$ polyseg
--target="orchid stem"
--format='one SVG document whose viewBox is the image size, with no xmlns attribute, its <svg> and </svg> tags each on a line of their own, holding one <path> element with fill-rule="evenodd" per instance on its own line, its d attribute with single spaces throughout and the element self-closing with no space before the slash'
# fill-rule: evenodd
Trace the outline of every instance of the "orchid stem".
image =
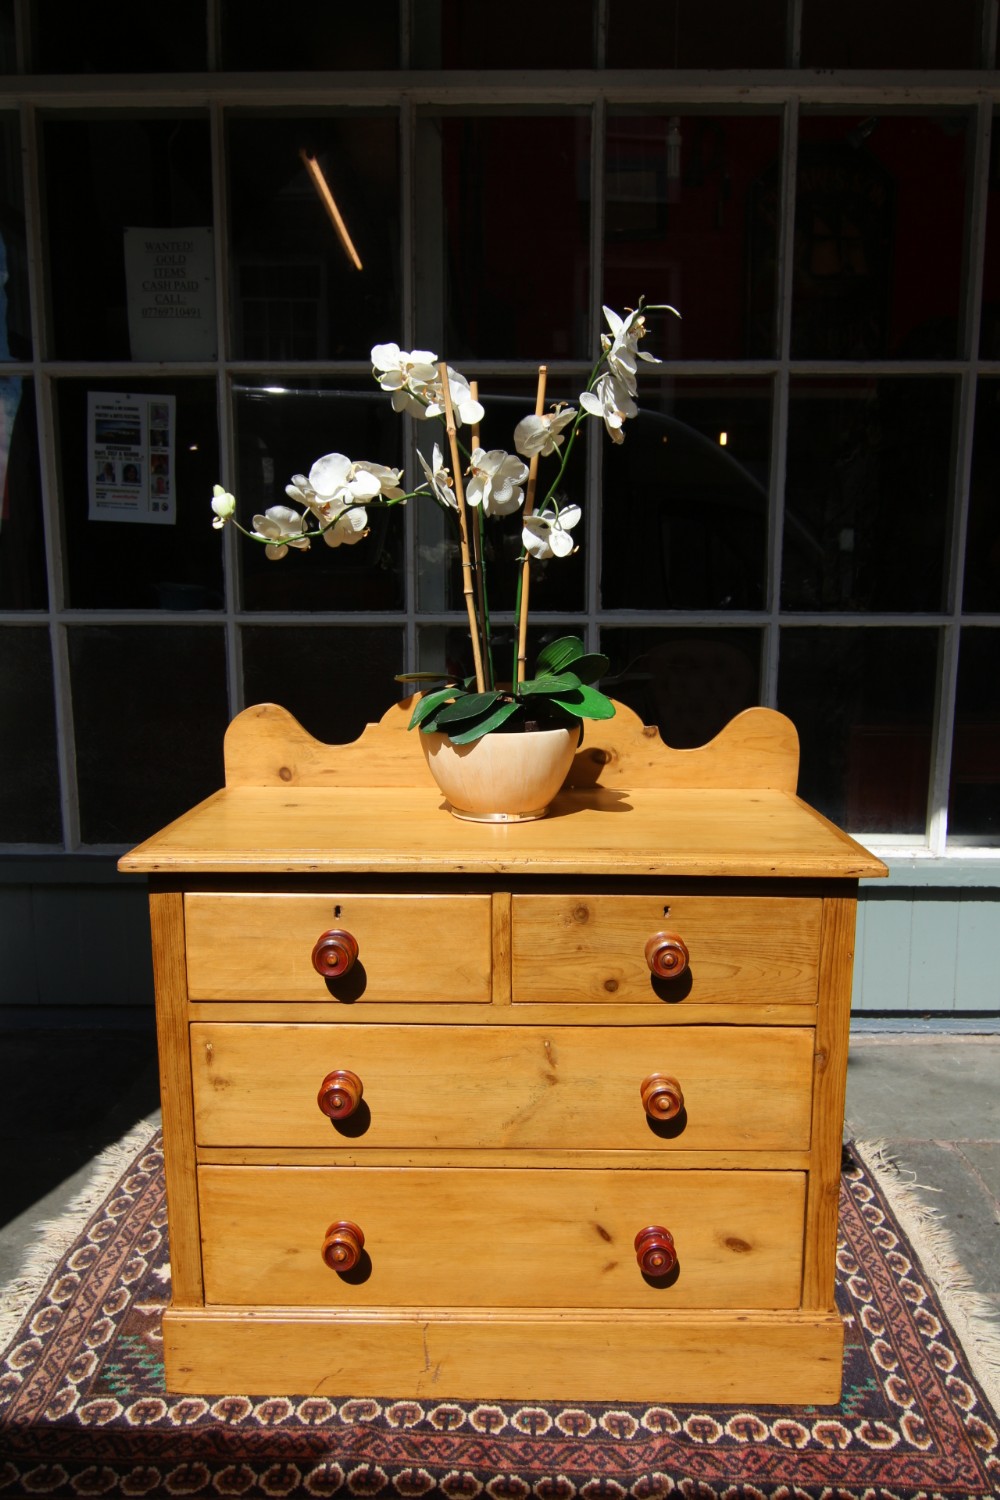
<svg viewBox="0 0 1000 1500">
<path fill-rule="evenodd" d="M 450 388 L 446 363 L 442 361 L 437 368 L 441 379 L 446 418 L 446 428 L 450 447 L 454 484 L 460 531 L 460 543 L 463 578 L 463 589 L 472 643 L 477 691 L 482 694 L 485 690 L 485 678 L 479 625 L 476 612 L 473 570 L 469 541 L 468 519 Z"/>
</svg>

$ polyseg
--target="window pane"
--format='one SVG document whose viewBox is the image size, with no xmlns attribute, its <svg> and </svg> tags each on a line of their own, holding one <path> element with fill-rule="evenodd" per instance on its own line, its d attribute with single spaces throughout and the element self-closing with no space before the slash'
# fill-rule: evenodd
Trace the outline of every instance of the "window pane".
<svg viewBox="0 0 1000 1500">
<path fill-rule="evenodd" d="M 786 505 L 782 578 L 782 608 L 797 609 L 924 611 L 942 608 L 948 512 L 951 487 L 950 464 L 955 386 L 949 379 L 897 378 L 793 381 L 790 394 Z"/>
<path fill-rule="evenodd" d="M 463 677 L 474 675 L 474 661 L 468 624 L 464 620 L 453 625 L 424 625 L 418 629 L 417 654 L 418 670 Z M 517 635 L 511 626 L 494 623 L 492 634 L 496 681 L 500 684 L 508 684 L 514 680 L 518 647 Z M 533 625 L 529 627 L 526 646 L 527 675 L 534 675 L 537 657 L 545 644 L 570 635 L 580 635 L 579 625 L 571 622 L 566 624 Z M 404 683 L 400 690 L 405 693 L 410 690 Z"/>
<path fill-rule="evenodd" d="M 948 832 L 953 835 L 995 841 L 1000 834 L 1000 675 L 997 670 L 1000 636 L 995 630 L 966 628 L 961 632 L 954 743 L 952 757 Z"/>
<path fill-rule="evenodd" d="M 982 306 L 979 352 L 984 359 L 1000 359 L 1000 170 L 996 168 L 997 155 L 1000 150 L 1000 116 L 995 110 L 993 118 L 993 169 L 990 174 L 988 184 L 986 228 L 986 247 L 983 271 Z"/>
<path fill-rule="evenodd" d="M 609 68 L 777 68 L 785 65 L 785 0 L 756 0 L 753 5 L 733 5 L 730 0 L 661 0 L 657 5 L 609 5 L 607 64 Z"/>
<path fill-rule="evenodd" d="M 60 381 L 56 389 L 60 442 L 60 483 L 64 531 L 67 604 L 73 608 L 186 609 L 221 609 L 223 602 L 222 551 L 218 535 L 212 529 L 209 502 L 219 475 L 216 392 L 213 381 L 197 379 L 154 380 L 136 379 L 124 375 L 114 380 Z M 90 482 L 94 451 L 88 427 L 88 393 L 120 392 L 124 385 L 127 395 L 176 399 L 173 451 L 175 520 L 169 523 L 138 522 L 115 519 L 90 519 Z M 151 473 L 142 480 L 155 487 L 160 477 Z"/>
<path fill-rule="evenodd" d="M 963 603 L 965 610 L 971 612 L 1000 611 L 1000 506 L 997 498 L 1000 493 L 1000 380 L 981 377 L 977 392 L 973 447 Z"/>
<path fill-rule="evenodd" d="M 297 0 L 294 6 L 254 8 L 252 23 L 248 24 L 246 0 L 222 0 L 222 69 L 236 71 L 385 70 L 399 67 L 399 0 L 368 0 L 361 6 L 331 4 L 329 0 Z"/>
<path fill-rule="evenodd" d="M 32 354 L 20 141 L 16 115 L 0 115 L 0 361 L 29 359 Z"/>
<path fill-rule="evenodd" d="M 60 359 L 124 359 L 139 357 L 133 347 L 148 335 L 148 323 L 140 319 L 136 292 L 131 328 L 125 253 L 127 230 L 167 231 L 212 228 L 209 127 L 205 118 L 116 114 L 49 118 L 43 131 L 48 243 L 69 248 L 70 253 L 54 253 L 49 261 L 52 314 L 52 352 Z M 201 331 L 207 324 L 207 317 L 191 321 L 190 349 L 163 357 L 210 358 L 215 355 L 214 338 L 207 346 Z"/>
<path fill-rule="evenodd" d="M 367 360 L 372 344 L 401 337 L 399 244 L 401 236 L 397 117 L 357 112 L 348 117 L 290 117 L 273 113 L 265 117 L 233 117 L 229 122 L 231 304 L 234 323 L 233 350 L 236 357 L 269 360 L 342 358 Z M 316 162 L 362 268 L 358 269 L 325 204 L 322 186 L 309 173 L 302 152 Z"/>
<path fill-rule="evenodd" d="M 0 0 L 0 72 L 11 76 L 18 71 L 17 58 L 15 16 L 15 7 L 14 0 Z"/>
<path fill-rule="evenodd" d="M 771 389 L 768 381 L 657 380 L 645 374 L 639 386 L 640 415 L 628 424 L 624 444 L 604 453 L 602 489 L 603 522 L 602 601 L 606 608 L 687 609 L 761 608 L 764 604 Z"/>
<path fill-rule="evenodd" d="M 972 68 L 980 66 L 979 7 L 974 0 L 955 0 L 945 8 L 936 0 L 880 0 L 876 6 L 868 0 L 803 0 L 801 49 L 803 67 L 851 69 L 861 68 L 906 69 Z"/>
<path fill-rule="evenodd" d="M 445 348 L 452 363 L 472 355 L 539 360 L 586 358 L 589 353 L 589 185 L 590 125 L 587 117 L 509 115 L 421 121 L 420 144 L 425 160 L 440 152 L 441 191 L 417 195 L 418 240 L 434 269 L 424 285 L 417 339 L 419 347 Z M 441 322 L 435 307 L 445 308 L 445 337 L 439 337 Z"/>
<path fill-rule="evenodd" d="M 515 70 L 585 68 L 594 67 L 594 0 L 574 0 L 571 12 L 554 4 L 538 4 L 536 0 L 506 0 L 501 14 L 491 7 L 462 0 L 441 0 L 441 5 L 418 7 L 413 39 L 413 67 L 423 69 L 511 69 Z"/>
<path fill-rule="evenodd" d="M 0 738 L 0 843 L 61 843 L 62 837 L 50 639 L 48 629 L 41 627 L 10 627 L 0 629 L 0 720 L 5 728 Z"/>
<path fill-rule="evenodd" d="M 802 114 L 798 156 L 792 330 L 792 356 L 830 359 L 897 358 L 953 358 L 959 351 L 959 318 L 963 279 L 967 176 L 967 118 L 957 111 L 945 116 L 850 116 Z"/>
<path fill-rule="evenodd" d="M 401 468 L 403 423 L 392 410 L 389 397 L 369 381 L 365 388 L 297 379 L 294 386 L 237 385 L 234 389 L 237 459 L 236 493 L 240 523 L 250 530 L 253 516 L 275 505 L 293 506 L 284 489 L 295 474 L 307 475 L 314 461 L 328 453 L 342 453 L 351 458 Z M 295 549 L 278 561 L 267 558 L 263 545 L 238 538 L 244 607 L 250 610 L 393 610 L 402 608 L 404 567 L 404 509 L 367 508 L 369 535 L 353 545 L 313 543 L 307 551 Z"/>
<path fill-rule="evenodd" d="M 64 0 L 35 0 L 26 10 L 34 19 L 32 37 L 34 73 L 150 73 L 203 70 L 207 64 L 207 25 L 205 0 L 172 0 L 167 12 L 156 6 L 138 5 L 132 0 L 101 0 L 101 4 L 67 5 Z"/>
<path fill-rule="evenodd" d="M 611 696 L 633 709 L 645 724 L 657 726 L 665 742 L 675 748 L 690 748 L 706 744 L 739 712 L 760 702 L 760 632 L 752 629 L 692 629 L 672 630 L 649 628 L 603 629 L 600 648 L 610 659 L 610 670 L 600 687 Z"/>
<path fill-rule="evenodd" d="M 313 736 L 327 743 L 348 743 L 359 737 L 367 723 L 379 720 L 392 703 L 407 692 L 393 680 L 403 669 L 404 636 L 399 627 L 273 627 L 255 626 L 242 629 L 245 703 L 275 702 L 288 709 Z"/>
<path fill-rule="evenodd" d="M 923 834 L 925 827 L 928 793 L 931 731 L 937 667 L 938 632 L 929 629 L 857 628 L 786 628 L 781 631 L 778 707 L 794 721 L 802 744 L 799 794 L 836 823 L 867 833 Z"/>
<path fill-rule="evenodd" d="M 678 309 L 682 319 L 664 317 L 651 321 L 650 352 L 692 358 L 731 358 L 775 353 L 774 327 L 779 121 L 773 116 L 649 115 L 619 111 L 609 113 L 605 190 L 605 297 L 616 310 L 633 304 L 640 293 L 651 303 L 670 303 Z"/>
<path fill-rule="evenodd" d="M 0 377 L 0 609 L 44 609 L 48 604 L 33 382 L 26 377 Z"/>
<path fill-rule="evenodd" d="M 70 627 L 69 644 L 82 842 L 89 844 L 128 844 L 147 836 L 223 785 L 222 739 L 228 722 L 224 632 L 220 627 L 176 626 Z"/>
</svg>

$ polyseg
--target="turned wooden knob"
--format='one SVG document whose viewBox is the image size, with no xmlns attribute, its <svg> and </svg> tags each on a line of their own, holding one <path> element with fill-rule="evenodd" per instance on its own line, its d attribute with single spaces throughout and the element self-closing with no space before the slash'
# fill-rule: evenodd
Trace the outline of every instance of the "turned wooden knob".
<svg viewBox="0 0 1000 1500">
<path fill-rule="evenodd" d="M 654 1072 L 646 1077 L 640 1085 L 640 1093 L 644 1110 L 651 1119 L 659 1121 L 669 1120 L 677 1116 L 685 1106 L 681 1085 L 675 1078 L 660 1072 Z"/>
<path fill-rule="evenodd" d="M 666 979 L 675 978 L 687 969 L 689 961 L 689 954 L 686 944 L 678 935 L 665 932 L 660 932 L 651 937 L 645 945 L 645 957 L 650 970 L 655 977 Z"/>
<path fill-rule="evenodd" d="M 358 1225 L 349 1221 L 338 1221 L 328 1226 L 322 1248 L 322 1256 L 328 1267 L 339 1272 L 349 1272 L 358 1265 L 365 1242 L 363 1233 Z"/>
<path fill-rule="evenodd" d="M 339 978 L 347 974 L 352 968 L 358 956 L 359 946 L 356 938 L 347 930 L 331 929 L 322 934 L 315 943 L 311 956 L 313 967 L 323 978 Z"/>
<path fill-rule="evenodd" d="M 338 1069 L 332 1071 L 325 1076 L 318 1092 L 317 1101 L 320 1110 L 332 1120 L 337 1121 L 348 1118 L 355 1112 L 362 1099 L 363 1087 L 361 1079 L 354 1073 L 348 1070 Z"/>
<path fill-rule="evenodd" d="M 647 1226 L 636 1235 L 634 1243 L 639 1266 L 645 1275 L 653 1277 L 663 1277 L 673 1270 L 677 1262 L 677 1257 L 673 1239 L 669 1231 L 660 1226 Z"/>
</svg>

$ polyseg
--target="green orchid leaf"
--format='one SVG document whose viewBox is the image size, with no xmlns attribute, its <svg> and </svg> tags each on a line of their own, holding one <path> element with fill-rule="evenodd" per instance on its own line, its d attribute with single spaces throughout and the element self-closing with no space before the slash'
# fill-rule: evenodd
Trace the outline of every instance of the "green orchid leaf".
<svg viewBox="0 0 1000 1500">
<path fill-rule="evenodd" d="M 488 712 L 503 696 L 498 690 L 493 692 L 464 694 L 452 704 L 441 710 L 437 717 L 438 724 L 443 727 L 455 723 L 463 723 Z"/>
<path fill-rule="evenodd" d="M 452 743 L 458 745 L 470 743 L 497 728 L 520 710 L 521 705 L 515 701 L 505 700 L 499 704 L 495 710 L 484 719 L 455 733 L 448 733 Z"/>
<path fill-rule="evenodd" d="M 463 690 L 456 687 L 449 687 L 427 695 L 423 696 L 413 710 L 408 728 L 412 729 L 424 723 L 442 704 L 450 702 L 458 696 L 464 696 Z"/>
<path fill-rule="evenodd" d="M 524 696 L 532 696 L 536 695 L 549 696 L 559 692 L 570 691 L 582 686 L 581 679 L 573 672 L 562 672 L 557 674 L 549 674 L 527 680 L 520 685 L 519 693 Z"/>
<path fill-rule="evenodd" d="M 420 671 L 416 672 L 395 674 L 394 681 L 401 683 L 412 683 L 454 680 L 453 675 L 443 670 L 436 672 L 426 672 Z"/>
<path fill-rule="evenodd" d="M 584 656 L 584 644 L 578 637 L 567 636 L 546 644 L 540 652 L 537 659 L 536 670 L 539 674 L 551 672 L 559 673 Z"/>
<path fill-rule="evenodd" d="M 582 685 L 576 692 L 562 696 L 553 696 L 552 701 L 568 713 L 578 718 L 600 720 L 611 719 L 615 714 L 615 706 L 611 699 L 597 690 Z"/>
<path fill-rule="evenodd" d="M 610 665 L 609 658 L 599 653 L 588 653 L 574 660 L 572 666 L 573 673 L 577 676 L 582 683 L 592 683 L 598 680 L 606 674 Z"/>
</svg>

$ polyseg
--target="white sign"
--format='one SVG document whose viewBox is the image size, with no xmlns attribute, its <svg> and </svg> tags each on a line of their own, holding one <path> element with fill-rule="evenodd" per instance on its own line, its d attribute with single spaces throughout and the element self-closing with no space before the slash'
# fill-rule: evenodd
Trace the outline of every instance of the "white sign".
<svg viewBox="0 0 1000 1500">
<path fill-rule="evenodd" d="M 214 359 L 217 350 L 213 236 L 211 228 L 159 229 L 124 228 L 124 247 L 131 356 L 133 360 Z"/>
<path fill-rule="evenodd" d="M 176 517 L 175 442 L 176 397 L 89 392 L 88 403 L 89 519 L 174 524 Z"/>
</svg>

